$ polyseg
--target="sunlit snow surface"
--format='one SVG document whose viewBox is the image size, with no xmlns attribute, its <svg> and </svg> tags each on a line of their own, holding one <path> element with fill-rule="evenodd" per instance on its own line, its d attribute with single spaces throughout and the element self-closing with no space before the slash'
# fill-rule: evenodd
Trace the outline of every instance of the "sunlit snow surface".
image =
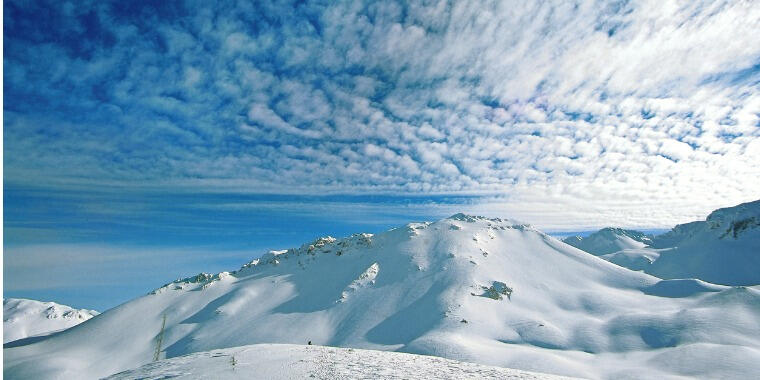
<svg viewBox="0 0 760 380">
<path fill-rule="evenodd" d="M 196 353 L 153 363 L 111 376 L 108 380 L 149 379 L 286 379 L 306 379 L 310 378 L 331 380 L 348 379 L 495 379 L 557 380 L 569 378 L 558 376 L 476 364 L 435 357 L 383 351 L 301 345 L 282 345 L 262 344 Z"/>
<path fill-rule="evenodd" d="M 623 268 L 568 245 L 526 225 L 512 221 L 458 215 L 433 223 L 414 223 L 376 235 L 358 234 L 345 239 L 322 238 L 296 249 L 274 251 L 232 273 L 204 274 L 179 280 L 34 345 L 5 349 L 4 376 L 10 379 L 99 378 L 152 362 L 164 315 L 167 321 L 159 356 L 171 358 L 187 354 L 262 343 L 307 344 L 404 352 L 430 355 L 487 365 L 594 379 L 645 378 L 754 378 L 760 371 L 760 291 L 755 287 L 718 286 L 696 281 L 661 281 L 655 277 Z"/>
</svg>

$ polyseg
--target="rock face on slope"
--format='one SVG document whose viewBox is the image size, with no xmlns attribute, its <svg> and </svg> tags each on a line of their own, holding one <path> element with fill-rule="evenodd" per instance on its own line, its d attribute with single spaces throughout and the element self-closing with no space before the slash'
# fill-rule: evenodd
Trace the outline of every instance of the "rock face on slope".
<svg viewBox="0 0 760 380">
<path fill-rule="evenodd" d="M 652 243 L 652 236 L 639 231 L 608 227 L 596 232 L 584 238 L 579 236 L 572 236 L 563 240 L 565 243 L 597 256 L 605 255 L 626 249 L 633 249 L 646 247 Z"/>
<path fill-rule="evenodd" d="M 43 341 L 5 350 L 4 374 L 8 378 L 97 378 L 142 365 L 154 359 L 260 343 L 314 344 L 416 353 L 499 366 L 589 378 L 660 378 L 670 375 L 733 378 L 746 378 L 760 371 L 760 291 L 755 288 L 730 288 L 686 282 L 663 282 L 646 274 L 630 271 L 570 246 L 522 223 L 459 214 L 433 223 L 413 223 L 377 235 L 359 234 L 343 239 L 323 238 L 294 249 L 273 251 L 233 271 L 215 275 L 203 274 L 174 282 Z"/>
<path fill-rule="evenodd" d="M 74 309 L 68 306 L 50 302 L 43 302 L 25 299 L 5 298 L 3 302 L 3 344 L 25 338 L 45 335 L 66 329 L 83 322 L 99 314 L 96 310 Z"/>
</svg>

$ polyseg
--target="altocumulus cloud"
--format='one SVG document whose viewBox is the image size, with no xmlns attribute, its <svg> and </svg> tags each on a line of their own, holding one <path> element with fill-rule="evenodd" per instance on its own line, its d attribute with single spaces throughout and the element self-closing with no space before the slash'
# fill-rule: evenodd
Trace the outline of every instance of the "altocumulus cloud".
<svg viewBox="0 0 760 380">
<path fill-rule="evenodd" d="M 756 41 L 760 23 L 760 7 L 749 1 L 571 1 L 567 2 L 473 1 L 363 2 L 359 1 L 111 2 L 12 1 L 4 2 L 5 180 L 8 185 L 54 188 L 69 186 L 148 186 L 168 191 L 203 190 L 289 194 L 459 194 L 482 197 L 482 211 L 509 214 L 544 226 L 596 225 L 608 223 L 658 226 L 688 219 L 714 208 L 757 198 L 760 181 L 760 46 Z"/>
</svg>

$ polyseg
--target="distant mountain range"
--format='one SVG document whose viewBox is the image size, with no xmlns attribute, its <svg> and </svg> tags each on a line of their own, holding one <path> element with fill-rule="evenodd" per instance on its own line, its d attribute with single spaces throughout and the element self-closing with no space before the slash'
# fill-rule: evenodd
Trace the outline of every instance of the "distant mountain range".
<svg viewBox="0 0 760 380">
<path fill-rule="evenodd" d="M 55 332 L 64 330 L 87 320 L 99 314 L 96 310 L 74 309 L 68 306 L 50 302 L 43 302 L 25 299 L 5 298 L 3 302 L 3 344 L 26 338 L 34 337 L 38 338 Z"/>
<path fill-rule="evenodd" d="M 732 207 L 719 209 L 711 213 L 705 221 L 699 221 L 678 225 L 668 232 L 657 236 L 647 235 L 638 231 L 615 228 L 605 228 L 584 238 L 575 236 L 564 239 L 566 243 L 619 265 L 635 270 L 641 270 L 664 279 L 683 278 L 695 278 L 719 284 L 732 285 L 760 285 L 760 200 Z"/>
<path fill-rule="evenodd" d="M 199 275 L 175 281 L 49 338 L 4 350 L 4 374 L 7 379 L 100 378 L 160 359 L 204 352 L 203 360 L 212 360 L 215 350 L 266 343 L 311 344 L 424 354 L 483 364 L 593 379 L 691 377 L 744 379 L 760 374 L 760 287 L 729 287 L 692 279 L 664 280 L 610 263 L 518 222 L 459 214 L 436 222 L 413 223 L 375 235 L 359 233 L 343 239 L 325 237 L 292 249 L 273 251 L 235 271 Z M 733 211 L 718 210 L 702 225 L 675 228 L 670 241 L 678 241 L 678 248 L 661 248 L 659 260 L 697 243 L 711 242 L 712 246 L 751 247 L 758 233 L 751 215 L 756 206 L 743 206 Z M 631 251 L 657 245 L 658 238 L 610 229 L 599 236 L 623 236 L 612 244 L 635 244 Z M 192 360 L 175 360 L 176 366 L 172 373 L 190 373 Z"/>
</svg>

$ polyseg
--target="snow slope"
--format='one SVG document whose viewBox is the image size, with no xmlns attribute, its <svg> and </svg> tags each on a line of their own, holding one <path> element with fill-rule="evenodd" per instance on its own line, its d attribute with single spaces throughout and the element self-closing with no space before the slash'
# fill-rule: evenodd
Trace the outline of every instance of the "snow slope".
<svg viewBox="0 0 760 380">
<path fill-rule="evenodd" d="M 630 271 L 570 246 L 522 223 L 459 214 L 434 223 L 414 223 L 376 235 L 358 234 L 344 239 L 322 238 L 296 249 L 273 251 L 236 271 L 212 275 L 204 274 L 174 282 L 43 341 L 4 350 L 4 375 L 10 379 L 37 378 L 98 378 L 151 362 L 156 351 L 169 358 L 188 354 L 261 343 L 315 344 L 424 354 L 483 364 L 587 378 L 750 378 L 760 372 L 760 291 L 755 287 L 717 287 L 691 281 L 662 281 L 646 274 Z"/>
<path fill-rule="evenodd" d="M 649 247 L 624 249 L 617 252 L 599 256 L 599 257 L 616 264 L 632 270 L 639 270 L 648 271 L 651 269 L 651 265 L 660 257 L 662 251 L 666 251 L 671 249 L 656 249 Z"/>
<path fill-rule="evenodd" d="M 626 249 L 636 249 L 643 248 L 651 244 L 651 236 L 638 231 L 618 228 L 607 227 L 596 232 L 584 238 L 579 236 L 572 236 L 564 239 L 563 241 L 570 245 L 583 250 L 587 252 L 598 256 L 612 253 Z"/>
<path fill-rule="evenodd" d="M 3 344 L 25 338 L 46 335 L 69 328 L 87 320 L 99 314 L 96 310 L 74 309 L 68 306 L 50 302 L 42 302 L 33 300 L 8 298 L 3 300 Z"/>
<path fill-rule="evenodd" d="M 392 352 L 318 346 L 269 344 L 260 344 L 196 353 L 145 365 L 137 369 L 127 371 L 111 376 L 109 380 L 132 379 L 252 379 L 305 379 L 309 378 L 333 380 L 339 379 L 474 379 L 554 380 L 569 379 L 564 377 L 470 363 L 434 357 Z"/>
</svg>

